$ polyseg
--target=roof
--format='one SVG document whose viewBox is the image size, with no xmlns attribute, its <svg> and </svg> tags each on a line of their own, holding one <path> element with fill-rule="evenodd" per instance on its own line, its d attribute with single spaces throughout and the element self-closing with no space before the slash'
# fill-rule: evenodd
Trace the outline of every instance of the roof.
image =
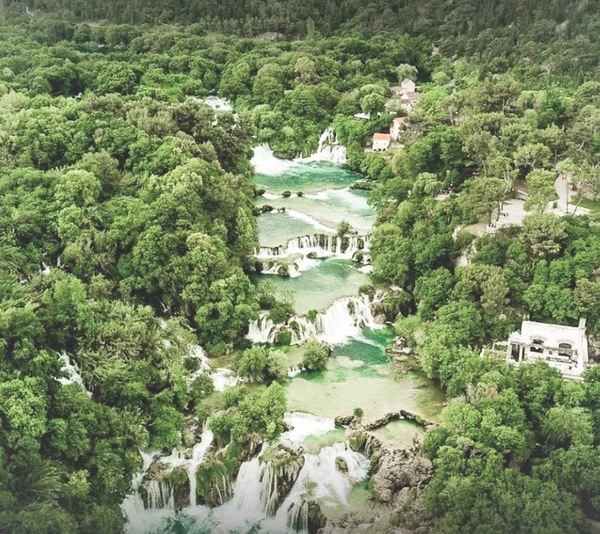
<svg viewBox="0 0 600 534">
<path fill-rule="evenodd" d="M 406 99 L 413 100 L 419 100 L 421 96 L 420 93 L 416 92 L 406 92 L 404 95 Z"/>
<path fill-rule="evenodd" d="M 373 136 L 373 140 L 384 140 L 391 141 L 391 136 L 390 134 L 382 133 L 375 133 Z"/>
<path fill-rule="evenodd" d="M 394 93 L 399 94 L 403 92 L 404 92 L 404 88 L 401 86 L 394 86 L 389 89 Z"/>
<path fill-rule="evenodd" d="M 408 82 L 410 84 L 415 83 L 410 79 L 406 78 L 402 80 L 401 85 L 403 85 L 407 83 Z"/>
<path fill-rule="evenodd" d="M 370 114 L 366 113 L 356 113 L 358 114 L 354 114 L 354 118 L 359 119 L 366 120 L 370 120 Z"/>
<path fill-rule="evenodd" d="M 395 123 L 402 124 L 405 122 L 405 117 L 396 117 L 393 119 Z"/>
</svg>

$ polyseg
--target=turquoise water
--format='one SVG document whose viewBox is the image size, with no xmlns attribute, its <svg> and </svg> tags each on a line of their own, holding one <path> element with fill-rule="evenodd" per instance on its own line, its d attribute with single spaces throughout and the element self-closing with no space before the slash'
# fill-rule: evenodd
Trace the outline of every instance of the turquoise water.
<svg viewBox="0 0 600 534">
<path fill-rule="evenodd" d="M 256 201 L 257 206 L 269 205 L 277 209 L 284 208 L 295 214 L 304 214 L 324 225 L 334 229 L 342 221 L 349 222 L 353 229 L 361 234 L 371 233 L 375 220 L 375 211 L 367 202 L 369 193 L 365 191 L 355 191 L 347 189 L 330 189 L 311 195 L 299 197 L 280 198 L 272 199 L 259 197 Z M 288 215 L 288 220 L 294 218 Z M 268 240 L 271 236 L 266 236 Z"/>
<path fill-rule="evenodd" d="M 265 189 L 269 192 L 276 193 L 281 193 L 287 190 L 295 193 L 299 191 L 306 193 L 321 191 L 328 189 L 339 189 L 344 188 L 364 177 L 344 167 L 320 162 L 310 163 L 290 162 L 281 174 L 268 175 L 264 174 L 255 174 L 255 182 L 257 187 Z"/>
<path fill-rule="evenodd" d="M 336 300 L 341 297 L 357 295 L 360 286 L 369 283 L 369 276 L 359 271 L 360 264 L 347 260 L 341 260 L 333 258 L 329 258 L 318 262 L 317 266 L 301 273 L 298 278 L 286 278 L 274 275 L 254 275 L 252 278 L 255 283 L 259 283 L 263 279 L 271 280 L 275 285 L 280 295 L 284 287 L 290 288 L 294 295 L 294 308 L 298 314 L 305 314 L 311 310 L 324 311 Z"/>
<path fill-rule="evenodd" d="M 434 421 L 445 399 L 443 393 L 429 381 L 415 374 L 395 375 L 391 361 L 384 351 L 395 333 L 389 326 L 378 329 L 363 329 L 361 337 L 352 339 L 342 345 L 334 345 L 326 370 L 318 373 L 301 373 L 286 383 L 287 411 L 302 411 L 322 417 L 333 418 L 340 415 L 352 415 L 354 408 L 362 408 L 365 420 L 374 420 L 388 413 L 406 409 Z M 265 213 L 258 217 L 260 245 L 266 247 L 282 245 L 294 237 L 327 232 L 328 227 L 334 229 L 341 220 L 347 220 L 359 233 L 367 233 L 372 227 L 375 215 L 367 203 L 368 192 L 348 190 L 348 186 L 361 177 L 346 168 L 320 163 L 285 162 L 267 155 L 265 172 L 273 171 L 273 175 L 256 174 L 255 183 L 271 193 L 303 191 L 307 196 L 284 199 L 257 198 L 257 205 L 269 204 L 275 207 L 286 207 L 286 213 Z M 273 275 L 253 275 L 254 283 L 267 279 L 274 283 L 280 297 L 284 288 L 290 288 L 294 294 L 294 306 L 298 314 L 305 314 L 311 310 L 325 311 L 337 298 L 357 295 L 360 286 L 371 282 L 370 276 L 359 271 L 361 265 L 351 261 L 329 258 L 317 262 L 313 268 L 303 272 L 296 278 L 285 278 Z M 191 510 L 146 510 L 151 529 L 143 531 L 165 534 L 208 534 L 219 530 L 227 518 L 200 506 Z M 377 515 L 385 518 L 386 508 L 374 510 L 375 504 L 368 500 L 367 482 L 355 487 L 349 499 L 350 506 L 339 503 L 339 513 L 362 513 L 367 520 Z M 378 433 L 383 440 L 396 444 L 408 444 L 419 430 L 404 421 L 389 423 Z M 337 429 L 318 436 L 311 436 L 302 442 L 308 452 L 316 453 L 322 446 L 344 439 L 344 429 Z M 232 532 L 257 533 L 265 531 L 260 519 Z M 303 347 L 285 348 L 296 365 L 300 363 Z"/>
<path fill-rule="evenodd" d="M 261 214 L 258 218 L 259 242 L 263 247 L 275 247 L 280 245 L 284 245 L 291 239 L 298 236 L 311 235 L 317 233 L 331 233 L 325 231 L 325 229 L 305 221 L 293 217 L 287 213 L 280 213 L 273 212 Z"/>
<path fill-rule="evenodd" d="M 359 360 L 368 365 L 377 364 L 386 364 L 390 361 L 384 350 L 390 341 L 394 336 L 393 329 L 389 328 L 376 330 L 365 328 L 363 332 L 364 339 L 351 339 L 347 344 L 334 346 L 332 352 L 332 357 L 345 356 L 353 360 Z"/>
</svg>

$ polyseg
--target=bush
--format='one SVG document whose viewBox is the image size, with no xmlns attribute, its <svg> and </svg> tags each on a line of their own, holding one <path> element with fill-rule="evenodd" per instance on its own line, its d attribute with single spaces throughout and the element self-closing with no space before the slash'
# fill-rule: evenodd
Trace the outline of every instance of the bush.
<svg viewBox="0 0 600 534">
<path fill-rule="evenodd" d="M 292 340 L 292 332 L 288 330 L 287 330 L 279 332 L 276 336 L 276 344 L 283 345 L 290 345 Z"/>
<path fill-rule="evenodd" d="M 303 361 L 303 365 L 307 371 L 320 371 L 326 368 L 330 352 L 329 346 L 323 343 L 320 343 L 316 338 L 312 338 L 307 342 Z"/>
</svg>

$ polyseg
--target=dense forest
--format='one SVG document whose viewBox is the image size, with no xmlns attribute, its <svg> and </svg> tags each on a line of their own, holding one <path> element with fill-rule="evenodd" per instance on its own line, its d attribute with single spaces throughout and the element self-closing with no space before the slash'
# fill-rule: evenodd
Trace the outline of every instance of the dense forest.
<svg viewBox="0 0 600 534">
<path fill-rule="evenodd" d="M 168 449 L 181 442 L 186 418 L 212 419 L 218 443 L 243 442 L 252 434 L 271 439 L 283 430 L 285 399 L 275 353 L 253 347 L 236 359 L 238 372 L 261 383 L 206 403 L 214 387 L 206 375 L 199 375 L 198 344 L 213 358 L 229 354 L 263 307 L 291 315 L 291 306 L 256 292 L 247 275 L 256 268 L 250 256 L 257 242 L 251 145 L 267 142 L 281 158 L 314 152 L 321 132 L 331 123 L 348 150 L 350 167 L 367 175 L 378 217 L 372 248 L 376 280 L 404 289 L 387 309 L 398 331 L 418 353 L 422 371 L 442 384 L 451 400 L 441 425 L 427 434 L 425 448 L 437 471 L 426 491 L 426 505 L 441 532 L 579 532 L 600 515 L 600 371 L 587 371 L 583 383 L 564 383 L 559 372 L 541 363 L 515 369 L 496 359 L 479 358 L 480 348 L 505 339 L 524 318 L 573 325 L 585 315 L 592 335 L 600 333 L 600 66 L 600 9 L 594 1 L 525 1 L 499 2 L 430 0 L 423 2 L 290 1 L 242 2 L 34 1 L 26 6 L 5 0 L 0 2 L 0 393 L 0 532 L 121 532 L 124 521 L 119 505 L 129 491 L 140 448 Z M 374 132 L 387 131 L 397 110 L 389 107 L 390 89 L 406 76 L 416 77 L 423 97 L 402 131 L 403 150 L 392 155 L 364 153 Z M 523 225 L 476 237 L 468 227 L 492 222 L 519 187 L 529 193 Z M 588 215 L 557 218 L 547 206 L 555 199 L 553 183 L 561 173 L 571 176 Z M 80 369 L 83 383 L 64 386 L 58 381 L 66 359 Z M 213 93 L 230 99 L 236 112 L 216 112 L 204 100 Z M 373 121 L 356 122 L 352 114 L 371 113 Z M 275 40 L 255 38 L 268 31 Z"/>
</svg>

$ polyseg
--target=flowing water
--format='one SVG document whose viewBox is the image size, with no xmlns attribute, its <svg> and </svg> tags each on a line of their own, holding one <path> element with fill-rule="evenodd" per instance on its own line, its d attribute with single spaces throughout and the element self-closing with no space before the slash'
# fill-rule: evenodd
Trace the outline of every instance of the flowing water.
<svg viewBox="0 0 600 534">
<path fill-rule="evenodd" d="M 280 294 L 286 287 L 293 292 L 296 315 L 283 324 L 275 324 L 264 311 L 249 327 L 248 339 L 257 343 L 274 343 L 278 331 L 292 331 L 292 346 L 283 349 L 294 352 L 297 366 L 301 366 L 302 343 L 312 336 L 332 345 L 332 352 L 327 369 L 320 373 L 308 373 L 297 367 L 290 369 L 286 391 L 289 413 L 284 417 L 288 430 L 279 437 L 282 442 L 291 442 L 303 448 L 303 463 L 288 494 L 280 496 L 275 466 L 271 460 L 262 460 L 266 444 L 258 456 L 242 464 L 236 479 L 223 497 L 221 506 L 212 509 L 197 503 L 195 473 L 213 443 L 212 434 L 206 429 L 190 453 L 176 449 L 166 456 L 158 457 L 157 453 L 142 453 L 143 465 L 133 482 L 134 491 L 123 504 L 130 533 L 274 533 L 307 532 L 310 502 L 318 502 L 327 516 L 336 517 L 366 501 L 370 462 L 365 456 L 350 449 L 342 429 L 335 429 L 334 418 L 340 415 L 350 415 L 357 406 L 363 409 L 365 418 L 376 418 L 403 408 L 434 421 L 444 398 L 425 378 L 414 375 L 395 376 L 392 364 L 383 350 L 393 337 L 392 329 L 380 324 L 373 315 L 372 307 L 383 295 L 359 295 L 359 287 L 369 283 L 369 245 L 375 214 L 366 202 L 367 194 L 349 188 L 360 176 L 334 163 L 345 163 L 345 149 L 339 145 L 333 132 L 329 129 L 321 136 L 318 153 L 312 157 L 290 161 L 277 159 L 266 145 L 257 147 L 252 161 L 256 168 L 256 186 L 266 190 L 264 197 L 257 197 L 257 206 L 268 204 L 280 210 L 258 216 L 260 248 L 255 251 L 256 260 L 263 262 L 263 274 L 253 276 L 255 284 L 265 279 L 272 280 Z M 189 480 L 189 504 L 175 509 L 173 489 L 164 482 L 144 481 L 157 457 L 168 470 L 184 468 Z M 197 373 L 209 372 L 218 391 L 236 384 L 237 377 L 227 369 L 211 370 L 204 353 L 198 348 L 190 348 L 202 362 Z M 382 439 L 392 443 L 408 443 L 414 435 L 415 428 L 402 422 L 394 422 L 379 431 Z M 337 237 L 337 224 L 348 221 L 354 231 L 343 240 Z M 275 275 L 282 263 L 289 266 L 292 278 Z M 143 485 L 148 495 L 145 503 L 137 490 Z M 304 194 L 282 197 L 284 191 Z M 348 467 L 344 472 L 338 468 L 339 461 Z"/>
</svg>

